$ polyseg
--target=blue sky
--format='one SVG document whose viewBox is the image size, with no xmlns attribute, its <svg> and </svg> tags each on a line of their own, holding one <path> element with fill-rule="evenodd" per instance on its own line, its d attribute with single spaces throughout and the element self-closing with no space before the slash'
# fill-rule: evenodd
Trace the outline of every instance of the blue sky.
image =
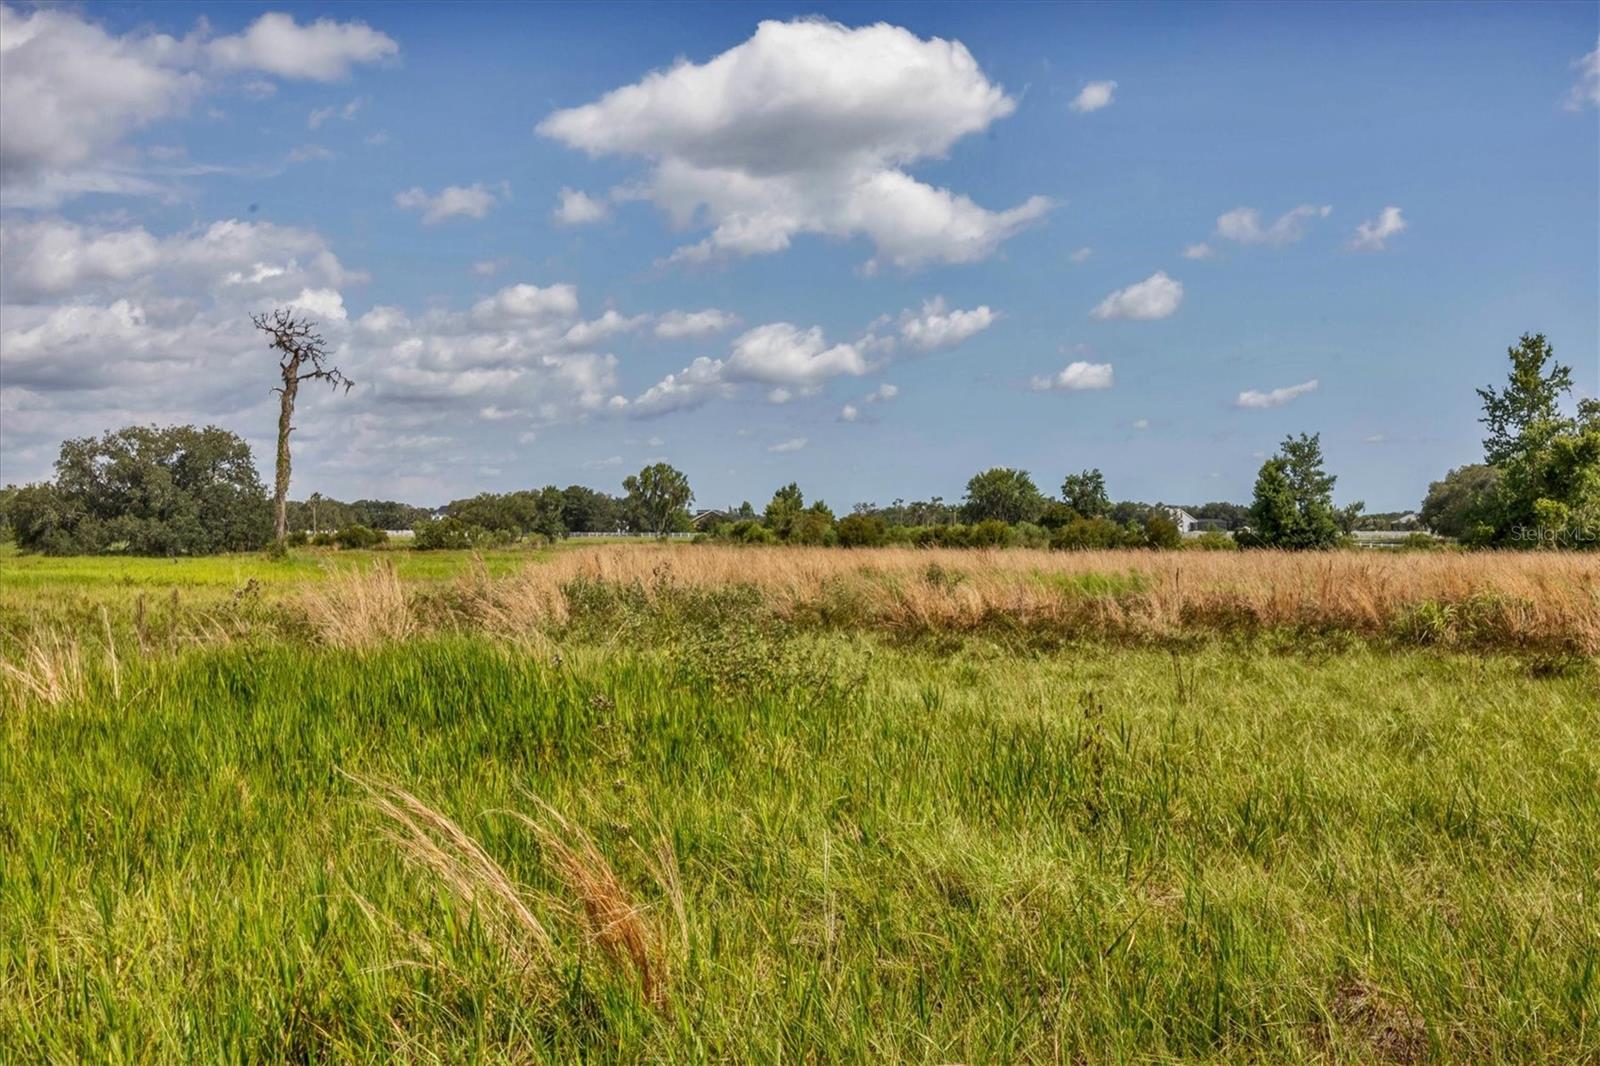
<svg viewBox="0 0 1600 1066">
<path fill-rule="evenodd" d="M 309 394 L 297 419 L 295 495 L 392 496 L 429 504 L 479 491 L 579 482 L 614 491 L 625 474 L 661 457 L 687 471 L 703 505 L 763 500 L 789 479 L 834 504 L 960 494 L 968 475 L 990 465 L 1024 466 L 1051 492 L 1066 472 L 1100 466 L 1115 497 L 1164 501 L 1247 500 L 1257 466 L 1287 432 L 1320 430 L 1341 501 L 1363 498 L 1371 510 L 1415 507 L 1431 479 L 1481 455 L 1475 387 L 1503 377 L 1504 351 L 1524 331 L 1545 331 L 1586 395 L 1600 393 L 1600 10 L 1590 3 L 1491 5 L 181 5 L 6 6 L 0 41 L 0 480 L 47 477 L 59 440 L 137 421 L 214 421 L 249 437 L 265 474 L 274 422 L 271 358 L 248 328 L 249 311 L 289 302 L 318 317 L 358 387 L 348 395 Z"/>
</svg>

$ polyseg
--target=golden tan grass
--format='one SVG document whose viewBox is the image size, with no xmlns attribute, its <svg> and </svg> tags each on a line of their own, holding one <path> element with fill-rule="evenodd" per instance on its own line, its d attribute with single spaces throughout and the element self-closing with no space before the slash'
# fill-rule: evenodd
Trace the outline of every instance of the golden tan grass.
<svg viewBox="0 0 1600 1066">
<path fill-rule="evenodd" d="M 345 773 L 366 790 L 373 805 L 393 826 L 387 836 L 408 863 L 428 872 L 464 906 L 473 908 L 483 926 L 517 967 L 520 976 L 545 992 L 558 960 L 556 944 L 535 909 L 539 901 L 523 887 L 456 822 L 395 784 Z M 596 946 L 612 969 L 635 980 L 645 1000 L 659 1007 L 667 1004 L 667 942 L 644 908 L 635 902 L 615 871 L 587 833 L 537 797 L 530 797 L 542 814 L 537 818 L 512 810 L 500 811 L 534 832 L 555 876 L 579 905 L 577 915 L 587 942 Z M 666 847 L 653 868 L 681 924 L 686 926 L 675 856 Z M 545 899 L 542 909 L 566 912 L 567 908 Z"/>
<path fill-rule="evenodd" d="M 754 586 L 773 611 L 801 620 L 823 613 L 871 627 L 909 630 L 966 629 L 997 622 L 1135 637 L 1158 637 L 1190 630 L 1241 626 L 1327 628 L 1373 636 L 1411 627 L 1417 640 L 1476 639 L 1511 646 L 1561 645 L 1588 653 L 1600 652 L 1600 556 L 1556 553 L 1192 552 L 874 549 L 870 550 L 616 545 L 567 551 L 506 578 L 477 584 L 468 598 L 471 615 L 492 630 L 514 633 L 562 623 L 570 612 L 565 590 L 580 579 L 638 587 L 647 598 L 685 587 Z"/>
<path fill-rule="evenodd" d="M 83 653 L 79 642 L 54 630 L 46 629 L 29 635 L 14 651 L 0 650 L 0 691 L 6 692 L 8 706 L 17 706 L 28 696 L 52 707 L 83 696 L 86 682 Z M 120 674 L 112 674 L 120 680 Z"/>
</svg>

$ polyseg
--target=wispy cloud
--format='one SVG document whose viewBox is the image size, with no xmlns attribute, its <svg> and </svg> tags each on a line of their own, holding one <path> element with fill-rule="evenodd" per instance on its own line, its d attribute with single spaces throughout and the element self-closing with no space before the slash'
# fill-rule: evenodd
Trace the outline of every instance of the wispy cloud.
<svg viewBox="0 0 1600 1066">
<path fill-rule="evenodd" d="M 1240 392 L 1235 402 L 1237 407 L 1249 409 L 1266 409 L 1280 407 L 1303 395 L 1310 393 L 1318 388 L 1319 382 L 1316 378 L 1299 384 L 1265 391 L 1255 390 L 1247 390 Z"/>
</svg>

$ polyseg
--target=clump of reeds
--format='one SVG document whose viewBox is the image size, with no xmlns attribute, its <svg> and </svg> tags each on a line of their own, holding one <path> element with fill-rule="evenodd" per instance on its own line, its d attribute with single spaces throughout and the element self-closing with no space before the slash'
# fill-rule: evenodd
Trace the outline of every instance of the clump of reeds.
<svg viewBox="0 0 1600 1066">
<path fill-rule="evenodd" d="M 420 631 L 419 622 L 401 582 L 392 565 L 380 560 L 369 568 L 336 573 L 305 591 L 300 601 L 304 618 L 322 641 L 342 647 L 360 648 L 407 638 Z"/>
<path fill-rule="evenodd" d="M 392 823 L 391 840 L 409 864 L 426 871 L 465 907 L 472 908 L 492 937 L 517 966 L 523 979 L 548 986 L 560 964 L 560 950 L 540 914 L 575 914 L 585 943 L 594 945 L 615 973 L 629 975 L 646 1001 L 661 1007 L 667 1002 L 667 942 L 647 910 L 634 899 L 603 854 L 585 832 L 535 796 L 539 817 L 511 810 L 501 812 L 533 831 L 548 859 L 552 876 L 578 905 L 576 910 L 525 889 L 469 834 L 454 821 L 395 784 L 347 774 L 365 788 L 375 808 Z M 675 856 L 666 848 L 653 868 L 681 924 L 685 921 Z"/>
<path fill-rule="evenodd" d="M 14 706 L 28 698 L 53 706 L 83 697 L 86 681 L 83 654 L 79 642 L 53 629 L 44 629 L 27 635 L 16 650 L 0 650 L 0 677 L 7 695 L 7 705 Z"/>
</svg>

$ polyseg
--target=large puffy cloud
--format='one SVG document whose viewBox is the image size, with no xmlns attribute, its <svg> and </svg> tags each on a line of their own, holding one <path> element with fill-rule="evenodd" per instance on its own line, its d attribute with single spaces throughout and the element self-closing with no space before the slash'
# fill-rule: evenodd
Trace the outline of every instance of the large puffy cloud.
<svg viewBox="0 0 1600 1066">
<path fill-rule="evenodd" d="M 165 186 L 139 169 L 137 155 L 122 142 L 126 135 L 142 127 L 186 113 L 192 103 L 216 83 L 216 76 L 234 71 L 323 80 L 344 76 L 352 65 L 392 56 L 399 48 L 392 39 L 359 23 L 324 20 L 302 27 L 283 14 L 263 14 L 244 34 L 208 40 L 204 23 L 184 37 L 137 31 L 118 36 L 70 9 L 43 8 L 22 12 L 0 3 L 0 173 L 8 205 L 47 206 L 89 191 L 146 194 L 164 191 Z"/>
<path fill-rule="evenodd" d="M 346 329 L 342 287 L 358 281 L 314 231 L 233 220 L 162 237 L 139 228 L 99 229 L 51 218 L 33 222 L 0 224 L 0 341 L 8 393 L 15 389 L 13 408 L 0 423 L 0 455 L 6 479 L 44 475 L 59 440 L 134 422 L 215 422 L 254 436 L 259 455 L 265 454 L 260 434 L 270 432 L 274 360 L 250 325 L 249 314 L 275 306 L 295 306 L 320 318 L 331 340 Z M 309 407 L 325 401 L 320 395 L 306 399 Z"/>
<path fill-rule="evenodd" d="M 84 165 L 110 149 L 126 131 L 184 110 L 203 85 L 201 77 L 181 61 L 193 48 L 167 35 L 131 35 L 117 38 L 67 10 L 38 9 L 25 14 L 0 4 L 0 174 L 9 182 Z"/>
<path fill-rule="evenodd" d="M 241 34 L 218 38 L 208 43 L 208 54 L 218 67 L 229 70 L 257 71 L 291 79 L 334 81 L 347 77 L 352 66 L 392 58 L 398 54 L 398 44 L 387 35 L 357 21 L 342 23 L 324 17 L 301 27 L 289 13 L 269 12 L 261 16 Z"/>
<path fill-rule="evenodd" d="M 315 231 L 233 220 L 164 236 L 139 228 L 99 229 L 57 219 L 0 225 L 0 348 L 5 354 L 4 418 L 0 418 L 0 477 L 11 480 L 44 476 L 60 439 L 149 421 L 215 423 L 245 434 L 263 464 L 270 455 L 276 361 L 250 323 L 249 314 L 276 306 L 291 306 L 315 318 L 336 363 L 358 383 L 349 395 L 306 389 L 296 425 L 298 483 L 332 476 L 357 490 L 433 494 L 416 477 L 479 461 L 491 441 L 525 434 L 543 423 L 579 421 L 617 406 L 617 358 L 601 346 L 604 339 L 646 327 L 653 319 L 610 311 L 585 318 L 573 285 L 511 284 L 459 310 L 436 308 L 420 314 L 382 305 L 357 316 L 347 308 L 347 290 L 363 276 L 346 268 Z M 490 436 L 470 428 L 487 416 L 502 427 Z M 477 432 L 477 443 L 444 444 Z M 460 477 L 439 475 L 437 491 Z"/>
<path fill-rule="evenodd" d="M 1094 317 L 1102 319 L 1118 319 L 1153 320 L 1168 317 L 1176 311 L 1181 302 L 1184 292 L 1182 283 L 1169 277 L 1163 272 L 1159 271 L 1147 279 L 1111 293 L 1091 312 Z"/>
<path fill-rule="evenodd" d="M 866 235 L 875 243 L 878 262 L 911 268 L 931 262 L 967 262 L 986 258 L 1006 238 L 1043 216 L 1051 204 L 1039 196 L 1007 210 L 991 211 L 958 194 L 920 182 L 901 169 L 919 160 L 942 155 L 959 140 L 1012 113 L 1016 103 L 986 77 L 969 51 L 958 42 L 920 38 L 898 27 L 881 24 L 852 29 L 829 21 L 762 22 L 752 38 L 701 65 L 686 61 L 606 94 L 593 103 L 553 113 L 540 123 L 538 132 L 594 154 L 637 154 L 654 162 L 651 174 L 628 194 L 654 201 L 679 225 L 710 228 L 709 236 L 674 253 L 681 261 L 782 251 L 796 234 Z"/>
</svg>

